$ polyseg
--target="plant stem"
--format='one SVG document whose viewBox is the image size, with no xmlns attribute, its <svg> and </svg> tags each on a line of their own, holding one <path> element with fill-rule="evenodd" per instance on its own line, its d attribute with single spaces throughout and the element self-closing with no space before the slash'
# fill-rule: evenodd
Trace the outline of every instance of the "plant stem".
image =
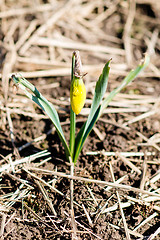
<svg viewBox="0 0 160 240">
<path fill-rule="evenodd" d="M 72 159 L 73 162 L 73 156 L 75 144 L 75 136 L 76 120 L 76 116 L 72 109 L 71 104 L 70 107 L 70 151 Z M 73 77 L 74 72 L 75 60 L 75 55 L 73 54 L 72 58 L 72 62 L 71 77 L 71 84 L 73 80 L 74 75 Z"/>
<path fill-rule="evenodd" d="M 72 159 L 73 161 L 73 156 L 75 144 L 75 135 L 76 121 L 75 123 L 76 116 L 71 107 L 70 109 L 70 151 Z"/>
</svg>

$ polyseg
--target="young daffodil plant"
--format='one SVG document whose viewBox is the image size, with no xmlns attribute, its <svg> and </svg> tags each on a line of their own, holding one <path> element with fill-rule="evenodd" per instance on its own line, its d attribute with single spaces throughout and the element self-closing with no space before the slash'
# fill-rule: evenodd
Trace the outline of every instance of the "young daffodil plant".
<svg viewBox="0 0 160 240">
<path fill-rule="evenodd" d="M 43 110 L 44 110 L 53 123 L 56 129 L 58 135 L 63 145 L 65 151 L 66 157 L 69 161 L 71 158 L 73 163 L 76 164 L 78 158 L 83 146 L 85 141 L 99 117 L 103 114 L 103 111 L 108 105 L 117 93 L 118 93 L 132 81 L 149 63 L 149 56 L 145 55 L 144 61 L 138 65 L 136 69 L 131 71 L 124 79 L 119 86 L 112 91 L 105 99 L 103 99 L 107 86 L 109 73 L 110 69 L 109 64 L 110 64 L 110 60 L 106 63 L 100 76 L 96 84 L 95 90 L 91 107 L 89 115 L 86 121 L 81 128 L 77 135 L 75 130 L 76 128 L 76 117 L 81 111 L 84 105 L 86 97 L 86 91 L 85 86 L 83 80 L 82 66 L 80 56 L 78 51 L 73 51 L 72 62 L 71 82 L 70 93 L 70 100 L 71 104 L 70 113 L 70 141 L 69 146 L 66 140 L 61 126 L 58 114 L 54 106 L 38 91 L 34 85 L 29 82 L 19 74 L 13 74 L 12 78 L 15 84 L 18 84 L 21 89 L 25 92 L 26 96 L 35 102 Z"/>
</svg>

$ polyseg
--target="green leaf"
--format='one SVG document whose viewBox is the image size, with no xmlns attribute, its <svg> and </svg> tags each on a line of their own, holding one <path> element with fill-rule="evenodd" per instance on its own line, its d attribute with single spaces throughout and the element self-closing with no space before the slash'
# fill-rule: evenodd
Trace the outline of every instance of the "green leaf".
<svg viewBox="0 0 160 240">
<path fill-rule="evenodd" d="M 93 127 L 95 123 L 96 122 L 100 112 L 100 104 L 103 97 L 106 91 L 108 81 L 108 77 L 110 68 L 109 65 L 110 61 L 108 61 L 108 62 L 105 66 L 102 73 L 99 78 L 99 79 L 96 84 L 94 97 L 93 100 L 90 112 L 87 120 L 85 124 L 83 125 L 76 138 L 75 145 L 74 163 L 76 163 L 77 160 L 80 152 L 86 139 Z"/>
<path fill-rule="evenodd" d="M 27 96 L 28 97 L 41 107 L 46 113 L 49 117 L 53 123 L 55 127 L 59 137 L 62 142 L 63 146 L 64 146 L 67 159 L 69 159 L 70 154 L 70 150 L 69 149 L 62 130 L 58 114 L 56 110 L 52 104 L 44 97 L 42 95 L 36 88 L 34 85 L 29 82 L 24 78 L 22 76 L 12 75 L 12 78 L 16 84 L 19 84 L 19 87 L 24 91 Z M 29 89 L 32 93 L 31 93 L 26 89 Z M 32 92 L 33 93 L 35 94 L 33 96 Z"/>
<path fill-rule="evenodd" d="M 96 85 L 95 93 L 90 113 L 86 122 L 82 127 L 77 136 L 75 146 L 76 146 L 74 158 L 74 162 L 75 164 L 81 151 L 84 143 L 86 139 L 93 127 L 95 123 L 101 115 L 105 109 L 117 93 L 118 93 L 127 85 L 136 78 L 139 73 L 149 64 L 150 59 L 148 55 L 146 53 L 145 57 L 144 62 L 138 65 L 136 69 L 131 71 L 125 78 L 120 85 L 109 94 L 107 98 L 105 98 L 100 106 L 99 107 L 100 101 L 101 101 L 106 90 L 108 78 L 109 70 L 110 69 L 108 65 L 110 61 L 106 64 L 103 70 L 103 72 L 99 79 L 99 80 Z"/>
<path fill-rule="evenodd" d="M 101 104 L 101 109 L 98 119 L 100 116 L 103 112 L 103 111 L 108 105 L 117 93 L 118 93 L 132 81 L 136 78 L 139 73 L 149 64 L 150 59 L 148 55 L 146 53 L 145 57 L 144 62 L 140 63 L 135 70 L 131 70 L 131 71 L 124 79 L 121 84 L 108 95 L 107 98 L 104 99 L 102 105 Z"/>
</svg>

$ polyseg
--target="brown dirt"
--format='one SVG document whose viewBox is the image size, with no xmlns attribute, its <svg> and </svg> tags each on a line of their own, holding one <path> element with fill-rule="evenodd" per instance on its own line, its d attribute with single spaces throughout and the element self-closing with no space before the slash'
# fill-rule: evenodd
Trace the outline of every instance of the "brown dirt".
<svg viewBox="0 0 160 240">
<path fill-rule="evenodd" d="M 48 183 L 54 179 L 55 183 L 50 184 L 66 196 L 62 196 L 51 188 L 42 185 L 55 210 L 51 209 L 34 177 L 26 173 L 23 168 L 35 167 L 46 159 L 45 156 L 25 164 L 16 166 L 14 170 L 2 171 L 1 175 L 0 206 L 7 209 L 0 209 L 0 213 L 2 234 L 1 238 L 14 240 L 29 239 L 53 239 L 62 240 L 73 239 L 73 230 L 70 215 L 70 202 L 66 199 L 70 197 L 70 180 L 63 177 L 55 178 L 52 174 L 30 171 Z M 110 163 L 112 164 L 115 180 L 127 175 L 121 183 L 139 189 L 142 182 L 142 176 L 133 170 L 117 156 L 104 156 L 103 152 L 144 152 L 146 156 L 129 158 L 132 163 L 143 172 L 145 161 L 147 166 L 145 183 L 159 172 L 160 154 L 153 144 L 149 145 L 137 132 L 142 134 L 148 139 L 155 135 L 160 134 L 160 116 L 158 111 L 154 114 L 129 125 L 129 129 L 122 128 L 122 124 L 131 119 L 143 113 L 139 111 L 135 112 L 112 112 L 118 107 L 110 105 L 111 113 L 104 114 L 95 126 L 103 136 L 103 141 L 94 129 L 90 134 L 75 167 L 75 176 L 104 181 L 112 182 Z M 102 239 L 119 240 L 126 239 L 122 217 L 119 207 L 115 210 L 106 211 L 118 202 L 115 187 L 106 192 L 106 186 L 96 183 L 74 180 L 74 212 L 78 239 Z M 13 86 L 10 82 L 8 93 L 8 105 L 10 109 L 20 109 L 21 113 L 12 112 L 11 117 L 15 139 L 14 138 L 15 149 L 11 141 L 10 132 L 6 110 L 1 109 L 0 146 L 1 166 L 9 162 L 9 153 L 13 162 L 19 159 L 15 150 L 36 138 L 45 134 L 53 127 L 49 119 L 34 105 L 17 89 L 17 96 L 13 91 Z M 153 207 L 160 207 L 160 200 L 149 201 L 148 207 L 141 200 L 141 195 L 136 192 L 119 189 L 118 192 L 122 203 L 129 202 L 128 196 L 138 200 L 127 207 L 123 208 L 125 218 L 129 230 L 133 231 L 136 227 L 151 215 L 157 213 L 153 218 L 147 221 L 137 230 L 138 235 L 131 234 L 131 239 L 146 239 L 158 229 L 160 221 L 159 212 Z M 67 141 L 69 140 L 69 95 L 70 77 L 61 75 L 52 77 L 43 76 L 29 79 L 38 87 L 42 88 L 41 93 L 56 105 Z M 64 151 L 57 134 L 54 130 L 38 143 L 32 143 L 27 147 L 19 151 L 20 158 L 26 157 L 46 149 L 50 152 L 51 159 L 42 164 L 41 169 L 66 173 L 70 175 L 70 168 L 65 159 Z M 125 94 L 137 96 L 147 96 L 158 100 L 145 106 L 152 110 L 154 105 L 158 108 L 159 86 L 159 79 L 155 72 L 148 71 L 152 77 L 139 78 L 123 91 L 124 98 L 120 95 L 114 103 L 126 101 Z M 121 5 L 119 1 L 109 1 L 103 10 L 97 5 L 93 13 L 98 15 L 100 11 L 104 11 L 112 7 L 111 3 L 119 5 L 118 12 L 114 11 L 103 23 L 102 30 L 107 30 L 109 34 L 122 40 L 122 33 L 126 20 L 126 0 Z M 147 25 L 147 29 L 149 37 L 157 25 L 158 18 L 157 11 L 149 0 L 150 4 L 137 4 L 137 14 L 152 18 L 153 22 Z M 142 22 L 136 27 L 136 23 L 139 19 L 135 18 L 133 29 L 133 35 L 136 40 L 142 42 L 134 47 L 134 61 L 141 57 L 147 47 L 142 38 L 146 22 Z M 82 56 L 85 64 L 94 64 L 104 57 L 102 53 L 90 55 L 82 51 Z M 35 71 L 40 67 L 29 63 L 24 65 L 17 60 L 16 65 L 10 70 L 15 71 Z M 56 59 L 61 58 L 61 63 L 68 64 L 70 53 L 62 48 L 54 48 Z M 38 18 L 38 23 L 42 25 L 41 14 L 45 17 L 45 13 L 28 13 L 22 17 L 25 27 L 25 23 Z M 76 41 L 78 37 L 76 31 L 72 36 L 70 31 L 64 30 L 63 20 L 55 28 L 63 35 Z M 44 60 L 49 50 L 38 46 L 33 46 L 28 54 L 32 59 L 32 53 L 35 57 L 37 51 Z M 108 92 L 118 85 L 123 77 L 112 74 L 109 83 Z M 156 61 L 159 55 L 160 46 L 158 37 L 152 64 L 158 68 L 160 63 Z M 160 179 L 152 184 L 144 185 L 144 190 L 152 191 L 160 188 Z M 7 46 L 2 44 L 2 49 L 0 57 L 2 63 L 6 61 Z M 77 117 L 77 132 L 86 118 L 84 113 Z M 124 49 L 123 41 L 119 44 L 110 41 L 107 45 L 113 47 L 119 45 L 119 49 Z M 16 44 L 20 34 L 17 28 L 12 36 Z M 43 89 L 43 87 L 54 82 L 58 83 L 56 88 Z M 89 72 L 85 83 L 95 83 L 96 76 L 93 80 Z M 87 99 L 92 98 L 92 87 L 88 85 Z M 1 90 L 1 99 L 4 107 L 4 88 L 2 83 Z M 102 45 L 107 43 L 102 34 L 98 43 Z M 18 7 L 20 8 L 32 6 L 23 4 L 19 0 Z M 22 178 L 31 187 L 28 191 L 26 185 L 21 183 Z M 5 31 L 1 29 L 1 41 L 4 41 Z M 12 2 L 7 2 L 7 9 L 12 9 Z M 97 155 L 90 155 L 86 152 L 97 152 L 101 152 Z M 89 215 L 92 223 L 89 223 L 84 207 Z M 91 1 L 81 1 L 81 5 L 89 4 Z M 96 40 L 91 39 L 89 44 L 97 44 Z M 153 156 L 147 156 L 147 152 L 154 152 Z M 125 63 L 124 56 L 118 57 L 119 64 L 121 57 Z M 89 41 L 80 37 L 81 42 Z M 156 235 L 154 239 L 160 239 L 160 235 Z M 12 17 L 10 24 L 17 18 Z M 5 225 L 3 225 L 3 217 L 5 217 Z M 51 1 L 44 1 L 44 5 Z M 102 212 L 103 205 L 106 212 Z M 4 72 L 4 64 L 2 69 Z"/>
</svg>

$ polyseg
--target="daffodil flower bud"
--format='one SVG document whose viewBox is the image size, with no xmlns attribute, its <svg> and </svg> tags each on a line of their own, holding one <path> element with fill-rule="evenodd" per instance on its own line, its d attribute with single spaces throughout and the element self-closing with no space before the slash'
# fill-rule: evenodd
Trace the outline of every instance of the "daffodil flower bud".
<svg viewBox="0 0 160 240">
<path fill-rule="evenodd" d="M 75 56 L 75 64 L 74 69 L 72 83 L 71 81 L 70 96 L 71 106 L 74 113 L 77 115 L 80 113 L 84 105 L 86 97 L 86 91 L 85 86 L 83 82 L 82 66 L 80 57 L 79 52 L 80 51 L 76 51 L 72 54 Z"/>
<path fill-rule="evenodd" d="M 80 113 L 84 105 L 86 97 L 86 91 L 85 86 L 83 82 L 83 79 L 81 78 L 75 78 L 72 82 L 71 84 L 70 93 L 71 106 L 74 113 L 77 115 Z"/>
</svg>

